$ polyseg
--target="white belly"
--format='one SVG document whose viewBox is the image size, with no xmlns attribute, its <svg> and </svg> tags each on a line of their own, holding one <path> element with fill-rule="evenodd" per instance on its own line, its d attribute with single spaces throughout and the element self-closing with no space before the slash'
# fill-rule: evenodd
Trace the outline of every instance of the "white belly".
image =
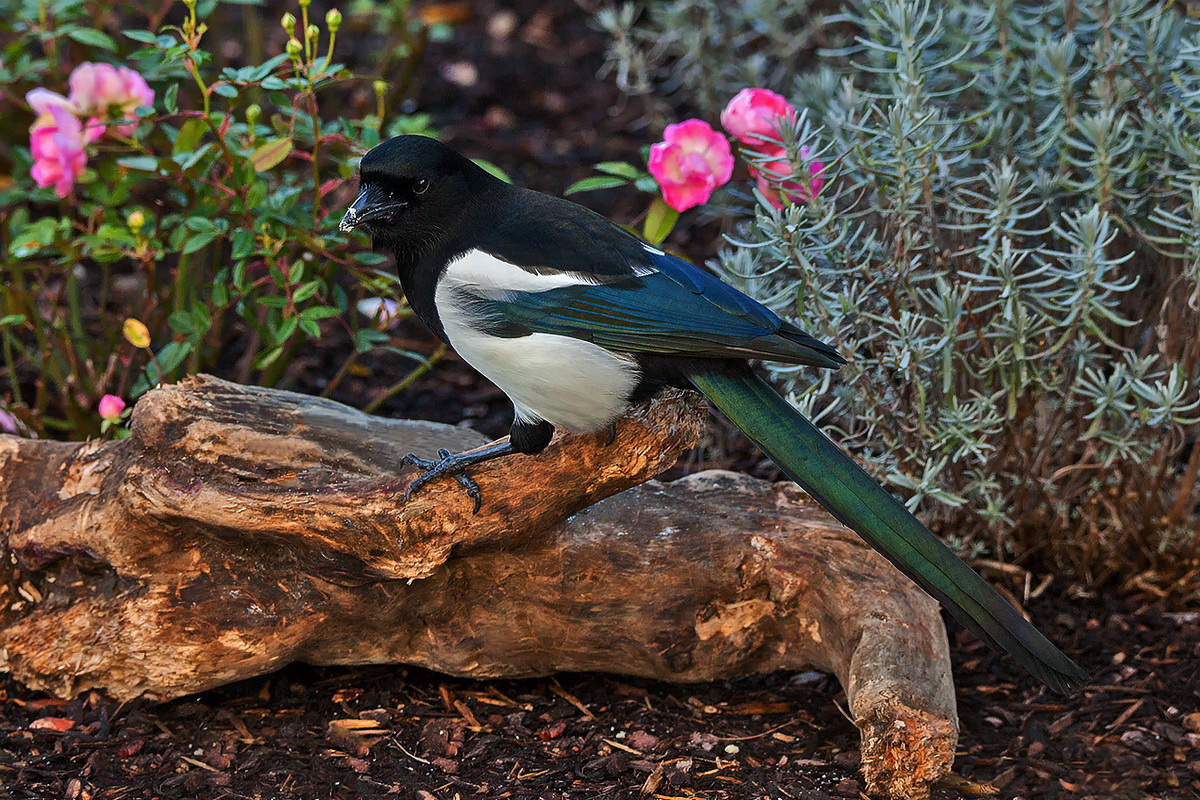
<svg viewBox="0 0 1200 800">
<path fill-rule="evenodd" d="M 473 252 L 451 265 L 437 287 L 436 302 L 448 342 L 461 357 L 500 388 L 513 402 L 517 416 L 524 419 L 540 419 L 572 431 L 595 431 L 607 426 L 624 410 L 640 376 L 636 362 L 591 343 L 570 337 L 541 333 L 512 338 L 492 336 L 472 328 L 453 300 L 454 287 L 538 291 L 579 282 L 559 276 L 535 276 L 483 253 Z"/>
</svg>

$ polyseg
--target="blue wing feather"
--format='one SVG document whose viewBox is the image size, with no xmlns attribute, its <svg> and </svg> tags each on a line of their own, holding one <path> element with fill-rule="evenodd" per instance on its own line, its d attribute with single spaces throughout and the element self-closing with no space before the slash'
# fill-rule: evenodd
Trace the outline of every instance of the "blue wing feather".
<svg viewBox="0 0 1200 800">
<path fill-rule="evenodd" d="M 481 298 L 481 312 L 513 329 L 583 338 L 614 351 L 722 358 L 758 358 L 834 368 L 844 362 L 834 349 L 785 322 L 764 306 L 693 265 L 673 256 L 647 252 L 647 266 L 654 270 L 603 284 L 581 284 L 542 291 L 510 291 L 498 296 Z"/>
</svg>

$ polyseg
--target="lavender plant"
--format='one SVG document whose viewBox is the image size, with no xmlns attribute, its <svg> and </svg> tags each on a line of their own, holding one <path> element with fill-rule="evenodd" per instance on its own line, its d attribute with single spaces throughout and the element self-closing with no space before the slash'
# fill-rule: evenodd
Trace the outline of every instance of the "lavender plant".
<svg viewBox="0 0 1200 800">
<path fill-rule="evenodd" d="M 803 113 L 779 133 L 795 164 L 801 145 L 831 165 L 826 187 L 815 199 L 777 209 L 760 196 L 712 266 L 723 277 L 822 337 L 839 342 L 852 363 L 836 375 L 771 368 L 796 405 L 818 417 L 934 523 L 1009 555 L 1049 555 L 1073 564 L 1090 580 L 1171 564 L 1196 553 L 1200 416 L 1200 21 L 1169 5 L 1143 0 L 1049 0 L 1043 3 L 905 0 L 851 0 L 823 31 L 837 45 L 821 52 L 817 70 L 799 75 L 760 70 L 764 84 L 789 96 Z M 665 3 L 619 40 L 614 55 L 635 83 L 653 78 L 655 66 L 688 57 L 678 49 L 697 35 L 683 3 Z M 741 61 L 760 48 L 763 63 L 786 63 L 773 38 L 750 39 L 757 2 L 729 2 L 722 18 Z M 710 115 L 742 84 L 733 67 L 675 73 Z"/>
</svg>

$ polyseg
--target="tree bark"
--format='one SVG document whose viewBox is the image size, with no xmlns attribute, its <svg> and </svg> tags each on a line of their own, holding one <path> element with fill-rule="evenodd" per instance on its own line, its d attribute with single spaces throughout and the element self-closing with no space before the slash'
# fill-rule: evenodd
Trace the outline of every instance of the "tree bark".
<svg viewBox="0 0 1200 800">
<path fill-rule="evenodd" d="M 794 487 L 713 471 L 666 484 L 643 482 L 670 466 L 699 435 L 706 414 L 694 395 L 670 391 L 622 419 L 610 445 L 605 434 L 557 438 L 543 454 L 490 461 L 471 470 L 484 494 L 480 513 L 454 480 L 435 480 L 404 504 L 403 494 L 414 473 L 397 469 L 403 454 L 468 449 L 483 441 L 470 429 L 370 417 L 330 401 L 200 377 L 149 392 L 136 406 L 130 438 L 115 442 L 63 443 L 0 437 L 0 666 L 31 687 L 66 697 L 95 687 L 120 700 L 142 696 L 165 700 L 270 671 L 296 659 L 316 664 L 407 663 L 476 678 L 546 675 L 558 671 L 597 670 L 675 681 L 704 681 L 751 673 L 816 667 L 838 675 L 863 738 L 863 767 L 869 790 L 892 797 L 922 797 L 952 763 L 957 726 L 946 636 L 936 604 Z"/>
</svg>

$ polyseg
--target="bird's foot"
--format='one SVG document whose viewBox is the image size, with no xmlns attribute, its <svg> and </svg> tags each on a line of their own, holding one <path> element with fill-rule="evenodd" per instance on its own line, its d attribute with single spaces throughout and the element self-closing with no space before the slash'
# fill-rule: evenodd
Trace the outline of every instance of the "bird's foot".
<svg viewBox="0 0 1200 800">
<path fill-rule="evenodd" d="M 404 456 L 401 465 L 417 467 L 425 471 L 407 487 L 404 498 L 406 504 L 413 494 L 431 481 L 444 476 L 453 476 L 458 483 L 474 501 L 474 512 L 479 513 L 482 501 L 482 494 L 479 486 L 465 471 L 466 467 L 477 462 L 471 458 L 463 457 L 467 454 L 454 455 L 444 448 L 437 451 L 440 458 L 436 461 L 424 459 L 411 453 Z"/>
</svg>

